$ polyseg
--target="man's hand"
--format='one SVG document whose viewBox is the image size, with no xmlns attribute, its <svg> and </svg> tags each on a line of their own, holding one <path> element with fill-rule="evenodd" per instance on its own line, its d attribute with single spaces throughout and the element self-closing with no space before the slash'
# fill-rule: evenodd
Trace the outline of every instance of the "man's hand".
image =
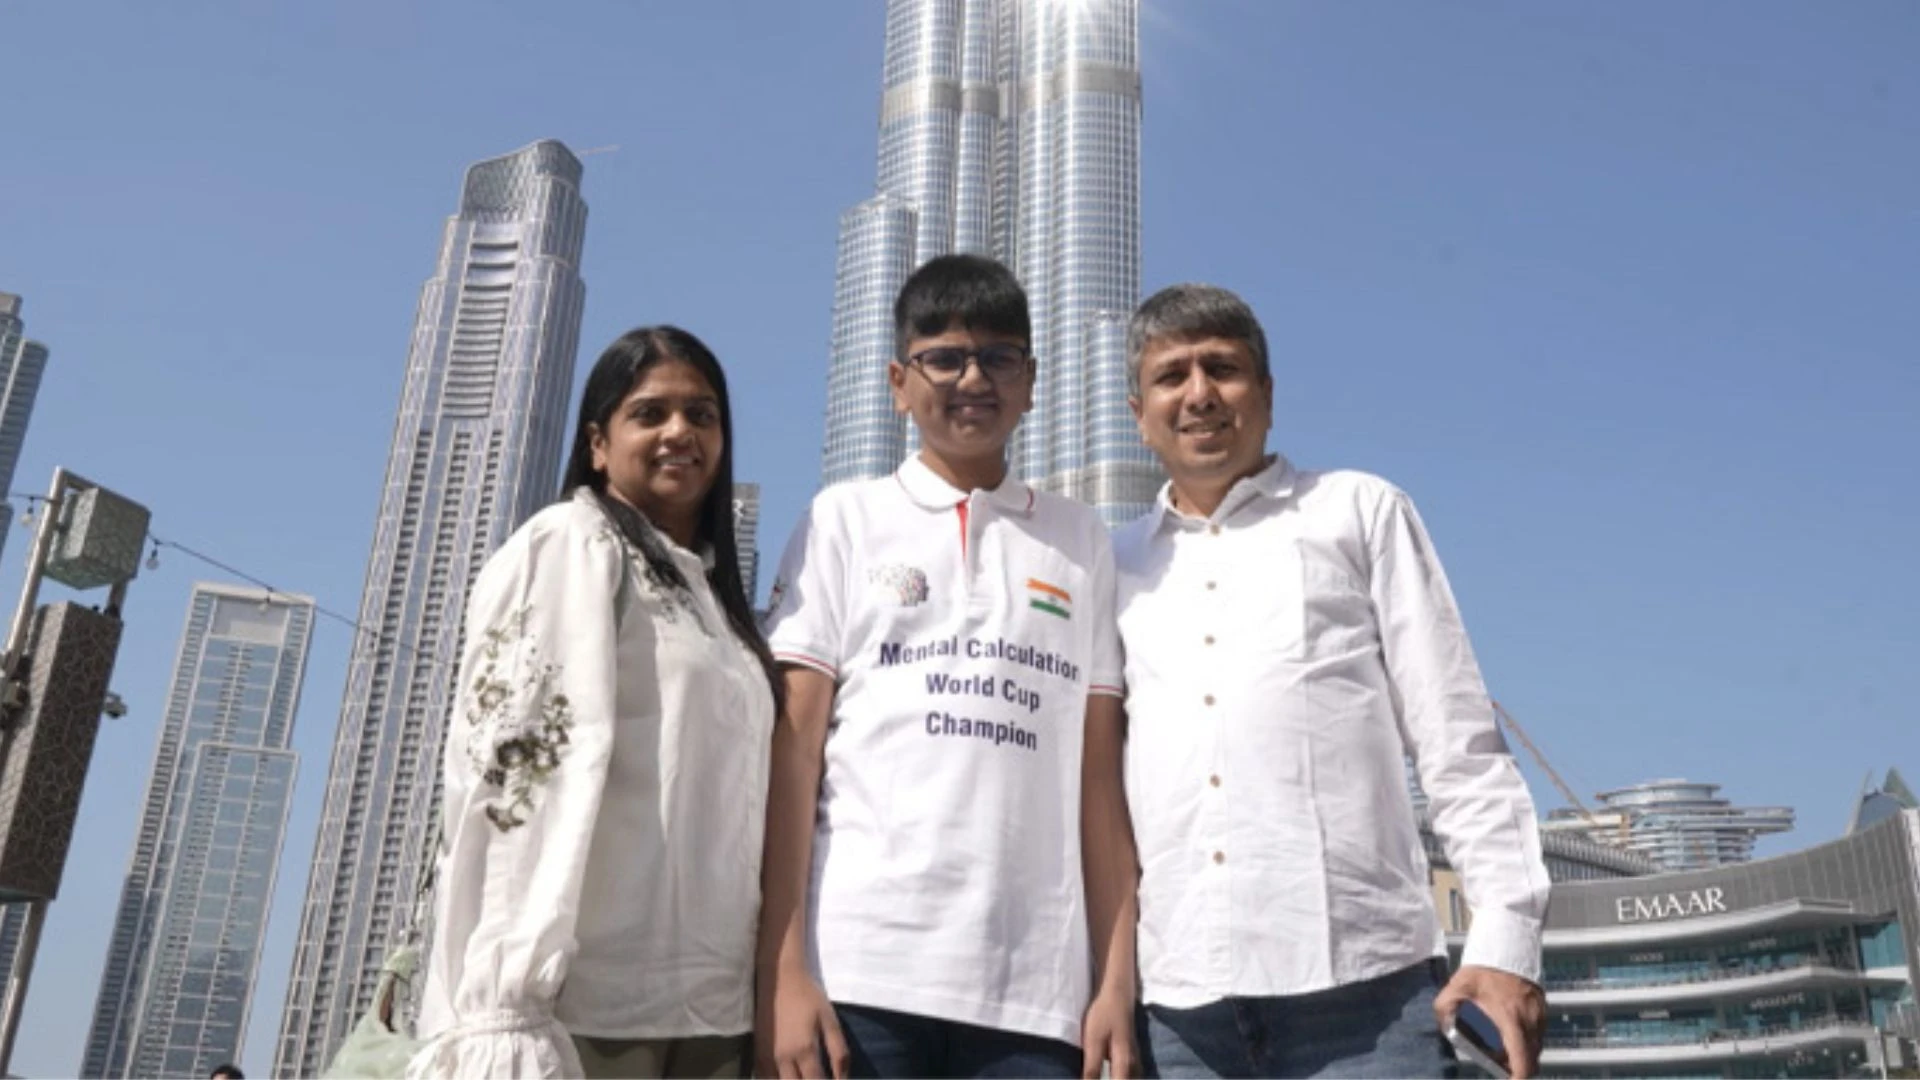
<svg viewBox="0 0 1920 1080">
<path fill-rule="evenodd" d="M 805 970 L 783 965 L 783 970 L 771 977 L 763 977 L 756 1014 L 754 1036 L 756 1073 L 767 1080 L 822 1080 L 823 1049 L 835 1080 L 844 1080 L 849 1071 L 849 1052 L 832 1005 L 816 981 Z"/>
<path fill-rule="evenodd" d="M 1113 1080 L 1123 1080 L 1141 1075 L 1134 1033 L 1134 1004 L 1129 993 L 1105 992 L 1096 997 L 1087 1009 L 1083 1022 L 1082 1040 L 1083 1052 L 1082 1080 L 1101 1080 L 1103 1064 L 1110 1064 Z"/>
<path fill-rule="evenodd" d="M 1443 1032 L 1451 1028 L 1457 1011 L 1463 1001 L 1471 1000 L 1487 1015 L 1499 1032 L 1505 1053 L 1503 1063 L 1515 1080 L 1535 1076 L 1538 1067 L 1545 1016 L 1545 997 L 1541 986 L 1509 973 L 1488 967 L 1462 966 L 1435 999 L 1434 1011 Z"/>
</svg>

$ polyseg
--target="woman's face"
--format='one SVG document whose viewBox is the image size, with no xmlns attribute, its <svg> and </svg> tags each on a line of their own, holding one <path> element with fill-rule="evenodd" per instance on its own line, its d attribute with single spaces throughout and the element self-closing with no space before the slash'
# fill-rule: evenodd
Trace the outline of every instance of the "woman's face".
<svg viewBox="0 0 1920 1080">
<path fill-rule="evenodd" d="M 716 478 L 724 446 L 718 393 L 693 366 L 676 358 L 665 358 L 648 367 L 605 424 L 590 432 L 593 469 L 605 473 L 608 494 L 636 508 L 683 546 L 690 545 L 696 532 L 701 509 Z"/>
</svg>

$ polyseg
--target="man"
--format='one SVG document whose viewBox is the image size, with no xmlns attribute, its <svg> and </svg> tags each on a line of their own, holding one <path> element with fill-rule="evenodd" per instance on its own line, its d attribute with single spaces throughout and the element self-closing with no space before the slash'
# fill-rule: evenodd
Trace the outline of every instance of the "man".
<svg viewBox="0 0 1920 1080">
<path fill-rule="evenodd" d="M 1033 400 L 1027 297 L 1005 266 L 973 255 L 931 259 L 907 279 L 895 304 L 896 360 L 888 366 L 895 404 L 919 429 L 921 449 L 890 476 L 822 491 L 788 547 L 771 602 L 769 643 L 785 671 L 788 704 L 775 729 L 767 827 L 756 1029 L 759 1070 L 770 1077 L 819 1076 L 823 1059 L 836 1075 L 951 1077 L 1127 1075 L 1134 1067 L 1133 853 L 1123 800 L 1119 645 L 1113 619 L 1114 573 L 1108 532 L 1086 505 L 1030 489 L 1007 472 L 1006 442 Z"/>
<path fill-rule="evenodd" d="M 1274 402 L 1265 336 L 1248 305 L 1222 288 L 1180 284 L 1148 298 L 1130 322 L 1129 398 L 1141 432 L 1171 478 L 1154 509 L 1115 536 L 1129 722 L 1125 777 L 1140 862 L 1138 949 L 1149 1067 L 1166 1076 L 1446 1076 L 1452 1057 L 1440 1034 L 1462 1002 L 1472 999 L 1498 1026 L 1515 1076 L 1535 1069 L 1543 1017 L 1539 943 L 1548 892 L 1531 799 L 1502 739 L 1443 570 L 1407 495 L 1364 472 L 1307 472 L 1264 450 Z M 1463 880 L 1473 917 L 1460 970 L 1439 990 L 1444 949 L 1404 775 L 1405 756 L 1414 757 L 1438 836 Z"/>
</svg>

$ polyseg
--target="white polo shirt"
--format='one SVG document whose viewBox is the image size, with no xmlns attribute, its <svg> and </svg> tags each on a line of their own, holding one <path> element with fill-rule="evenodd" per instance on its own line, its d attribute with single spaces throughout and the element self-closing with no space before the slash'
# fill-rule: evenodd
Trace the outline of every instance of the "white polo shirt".
<svg viewBox="0 0 1920 1080">
<path fill-rule="evenodd" d="M 769 640 L 778 659 L 831 674 L 838 682 L 819 797 L 808 903 L 810 961 L 829 999 L 1078 1043 L 1091 969 L 1080 853 L 1080 778 L 1087 694 L 1120 695 L 1121 657 L 1113 616 L 1114 570 L 1108 533 L 1091 508 L 1008 479 L 993 491 L 960 492 L 914 456 L 891 477 L 830 488 L 819 495 L 789 543 L 770 602 Z"/>
</svg>

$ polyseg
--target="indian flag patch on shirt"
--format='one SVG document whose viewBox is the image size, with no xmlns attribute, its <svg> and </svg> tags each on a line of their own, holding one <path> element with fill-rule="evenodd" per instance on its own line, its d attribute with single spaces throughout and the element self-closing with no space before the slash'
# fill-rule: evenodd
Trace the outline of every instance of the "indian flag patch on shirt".
<svg viewBox="0 0 1920 1080">
<path fill-rule="evenodd" d="M 1071 595 L 1063 589 L 1037 579 L 1029 578 L 1027 584 L 1029 591 L 1030 607 L 1066 619 L 1071 619 Z"/>
</svg>

